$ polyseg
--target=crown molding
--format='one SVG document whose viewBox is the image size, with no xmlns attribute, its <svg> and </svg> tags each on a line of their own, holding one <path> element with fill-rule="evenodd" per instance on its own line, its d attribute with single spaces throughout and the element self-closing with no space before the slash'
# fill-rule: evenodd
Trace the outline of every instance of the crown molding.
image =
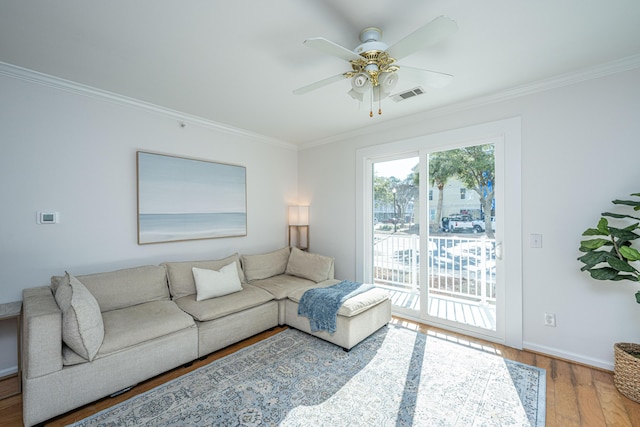
<svg viewBox="0 0 640 427">
<path fill-rule="evenodd" d="M 168 118 L 201 126 L 210 129 L 247 138 L 279 147 L 296 151 L 341 141 L 346 139 L 374 134 L 384 130 L 391 130 L 415 122 L 485 106 L 590 80 L 618 73 L 640 68 L 640 53 L 631 56 L 523 85 L 467 100 L 435 108 L 419 113 L 360 129 L 297 145 L 217 122 L 118 94 L 49 75 L 0 61 L 0 74 L 12 78 L 83 96 L 89 97 L 158 114 Z"/>
<path fill-rule="evenodd" d="M 517 98 L 584 82 L 590 80 L 640 68 L 640 53 L 627 57 L 564 74 L 507 89 L 461 102 L 457 102 L 386 122 L 347 132 L 321 139 L 301 144 L 301 150 L 363 136 L 376 134 L 382 131 L 388 131 L 422 121 L 475 108 L 483 107 Z"/>
<path fill-rule="evenodd" d="M 0 61 L 0 74 L 8 77 L 70 93 L 109 102 L 123 106 L 132 107 L 186 123 L 198 125 L 205 128 L 251 139 L 283 148 L 297 151 L 299 147 L 293 144 L 214 121 L 188 114 L 150 103 L 122 95 L 35 71 Z"/>
</svg>

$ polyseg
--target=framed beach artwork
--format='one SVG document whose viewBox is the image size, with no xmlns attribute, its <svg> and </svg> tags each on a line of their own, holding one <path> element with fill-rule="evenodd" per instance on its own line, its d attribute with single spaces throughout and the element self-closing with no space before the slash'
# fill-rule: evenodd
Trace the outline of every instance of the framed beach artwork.
<svg viewBox="0 0 640 427">
<path fill-rule="evenodd" d="M 138 244 L 144 244 L 201 239 L 244 236 L 247 234 L 246 219 L 246 167 L 240 166 L 138 151 L 137 156 L 138 228 Z"/>
</svg>

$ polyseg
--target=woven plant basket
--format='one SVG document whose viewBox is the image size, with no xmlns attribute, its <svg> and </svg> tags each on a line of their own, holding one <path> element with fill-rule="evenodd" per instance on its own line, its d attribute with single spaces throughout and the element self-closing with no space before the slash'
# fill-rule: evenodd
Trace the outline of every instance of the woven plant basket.
<svg viewBox="0 0 640 427">
<path fill-rule="evenodd" d="M 616 343 L 614 346 L 615 359 L 614 370 L 614 383 L 616 387 L 623 395 L 636 402 L 640 403 L 640 358 L 634 357 L 631 353 L 640 355 L 640 344 L 630 343 Z"/>
</svg>

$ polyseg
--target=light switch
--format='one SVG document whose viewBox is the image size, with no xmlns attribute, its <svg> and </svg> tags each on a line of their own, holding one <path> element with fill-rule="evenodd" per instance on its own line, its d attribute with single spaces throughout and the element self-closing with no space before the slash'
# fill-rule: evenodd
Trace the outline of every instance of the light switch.
<svg viewBox="0 0 640 427">
<path fill-rule="evenodd" d="M 542 248 L 542 235 L 540 234 L 531 234 L 530 237 L 530 247 L 533 248 Z"/>
</svg>

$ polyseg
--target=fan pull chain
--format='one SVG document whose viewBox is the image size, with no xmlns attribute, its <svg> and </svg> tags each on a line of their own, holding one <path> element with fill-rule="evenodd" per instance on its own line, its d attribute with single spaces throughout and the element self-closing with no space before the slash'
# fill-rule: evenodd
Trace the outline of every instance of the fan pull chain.
<svg viewBox="0 0 640 427">
<path fill-rule="evenodd" d="M 373 117 L 373 90 L 374 90 L 372 85 L 371 89 L 370 106 L 370 117 Z"/>
<path fill-rule="evenodd" d="M 380 86 L 378 85 L 379 104 L 378 115 L 380 115 L 382 114 L 381 105 L 381 101 Z"/>
</svg>

